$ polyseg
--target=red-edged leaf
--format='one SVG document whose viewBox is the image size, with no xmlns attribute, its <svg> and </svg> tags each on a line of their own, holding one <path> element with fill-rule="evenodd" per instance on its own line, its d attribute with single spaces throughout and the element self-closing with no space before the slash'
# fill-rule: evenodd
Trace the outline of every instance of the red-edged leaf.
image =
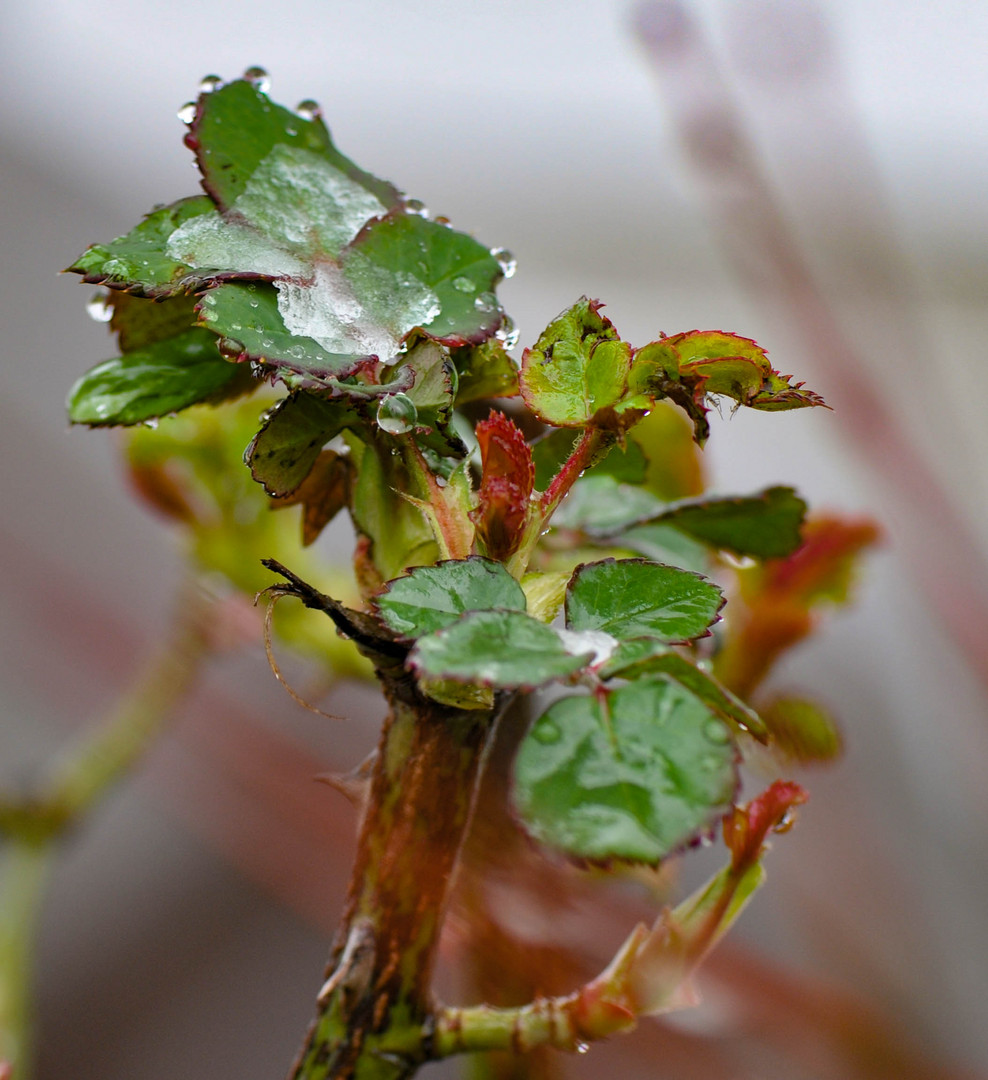
<svg viewBox="0 0 988 1080">
<path fill-rule="evenodd" d="M 482 460 L 482 475 L 478 506 L 470 515 L 477 528 L 477 536 L 489 557 L 499 561 L 507 559 L 518 547 L 528 516 L 535 475 L 532 453 L 521 430 L 504 414 L 492 410 L 489 417 L 477 425 L 476 432 Z"/>
<path fill-rule="evenodd" d="M 770 830 L 783 831 L 789 827 L 791 809 L 806 802 L 809 796 L 797 783 L 789 781 L 776 781 L 766 790 L 744 807 L 736 807 L 723 818 L 724 840 L 732 855 L 732 865 L 735 871 L 742 871 L 759 860 L 767 834 Z"/>
<path fill-rule="evenodd" d="M 302 504 L 302 546 L 310 546 L 340 510 L 348 505 L 351 479 L 351 466 L 348 458 L 329 450 L 322 450 L 305 478 L 292 494 L 272 500 L 272 507 L 276 509 Z"/>
</svg>

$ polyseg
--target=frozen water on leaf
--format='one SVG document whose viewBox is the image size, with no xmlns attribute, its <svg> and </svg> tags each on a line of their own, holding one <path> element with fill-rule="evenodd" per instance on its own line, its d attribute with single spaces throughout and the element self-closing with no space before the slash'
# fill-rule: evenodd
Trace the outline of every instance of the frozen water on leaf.
<svg viewBox="0 0 988 1080">
<path fill-rule="evenodd" d="M 214 74 L 203 76 L 199 84 L 199 92 L 205 94 L 213 93 L 223 85 L 223 81 L 221 77 Z"/>
<path fill-rule="evenodd" d="M 259 66 L 253 66 L 246 69 L 243 74 L 243 78 L 250 83 L 260 92 L 264 94 L 268 93 L 271 85 L 270 78 L 267 71 L 263 68 Z"/>
<path fill-rule="evenodd" d="M 233 209 L 274 240 L 292 248 L 301 248 L 335 256 L 353 239 L 368 220 L 386 213 L 386 208 L 377 197 L 317 154 L 299 147 L 278 144 L 258 166 L 243 192 L 235 201 Z"/>
<path fill-rule="evenodd" d="M 113 313 L 113 309 L 110 299 L 110 294 L 104 290 L 99 290 L 91 297 L 86 306 L 87 313 L 94 321 L 105 323 L 111 320 Z"/>
<path fill-rule="evenodd" d="M 378 426 L 388 434 L 398 435 L 407 433 L 415 424 L 417 420 L 417 409 L 413 401 L 403 393 L 398 393 L 381 398 L 376 415 Z"/>
<path fill-rule="evenodd" d="M 591 663 L 597 665 L 606 662 L 611 656 L 618 644 L 617 639 L 603 631 L 595 630 L 574 631 L 567 629 L 558 629 L 557 632 L 567 652 L 576 655 L 592 653 Z"/>
<path fill-rule="evenodd" d="M 422 283 L 408 275 L 394 273 L 376 264 L 357 252 L 351 252 L 343 268 L 330 261 L 317 263 L 313 279 L 307 282 L 289 281 L 274 282 L 278 293 L 278 307 L 286 327 L 293 335 L 312 338 L 327 352 L 341 354 L 375 355 L 387 359 L 398 353 L 400 340 L 414 327 L 427 325 L 441 309 L 436 295 Z"/>
<path fill-rule="evenodd" d="M 517 261 L 511 252 L 504 248 L 492 248 L 490 253 L 498 263 L 505 279 L 511 278 L 517 270 Z"/>
<path fill-rule="evenodd" d="M 286 276 L 304 276 L 309 272 L 305 262 L 274 244 L 254 229 L 235 222 L 225 221 L 218 211 L 212 211 L 189 219 L 170 235 L 167 246 L 169 257 L 197 269 L 233 270 L 275 277 Z"/>
<path fill-rule="evenodd" d="M 311 120 L 322 116 L 321 108 L 317 102 L 311 99 L 304 99 L 298 103 L 295 110 L 298 115 L 307 120 Z"/>
<path fill-rule="evenodd" d="M 184 104 L 177 112 L 178 119 L 187 125 L 191 125 L 195 118 L 197 105 L 191 101 Z"/>
</svg>

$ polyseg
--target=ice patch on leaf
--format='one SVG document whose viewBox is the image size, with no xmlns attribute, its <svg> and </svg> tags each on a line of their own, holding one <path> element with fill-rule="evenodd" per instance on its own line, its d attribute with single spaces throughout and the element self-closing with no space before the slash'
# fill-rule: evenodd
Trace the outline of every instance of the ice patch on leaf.
<svg viewBox="0 0 988 1080">
<path fill-rule="evenodd" d="M 309 272 L 305 262 L 279 247 L 249 226 L 225 220 L 216 210 L 191 218 L 172 233 L 168 240 L 167 251 L 171 258 L 194 268 L 259 274 L 274 277 L 304 276 Z"/>
<path fill-rule="evenodd" d="M 427 325 L 440 311 L 437 294 L 410 275 L 395 274 L 353 251 L 342 267 L 330 261 L 317 263 L 312 279 L 305 281 L 276 281 L 279 311 L 286 328 L 293 335 L 312 339 L 329 353 L 373 355 L 386 359 L 396 355 L 402 338 L 414 327 Z"/>
<path fill-rule="evenodd" d="M 316 153 L 299 147 L 277 144 L 255 171 L 231 209 L 272 239 L 292 248 L 300 247 L 315 253 L 335 256 L 352 241 L 369 219 L 386 214 L 387 209 L 376 196 Z"/>
<path fill-rule="evenodd" d="M 611 656 L 618 645 L 618 640 L 606 632 L 595 630 L 587 630 L 577 631 L 559 628 L 557 632 L 567 651 L 575 656 L 593 652 L 591 665 L 595 666 L 605 663 Z"/>
</svg>

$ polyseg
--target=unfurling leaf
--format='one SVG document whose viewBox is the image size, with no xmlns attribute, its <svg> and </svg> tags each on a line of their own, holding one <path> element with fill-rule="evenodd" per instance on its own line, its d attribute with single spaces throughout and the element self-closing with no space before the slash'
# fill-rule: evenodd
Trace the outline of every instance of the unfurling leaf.
<svg viewBox="0 0 988 1080">
<path fill-rule="evenodd" d="M 821 397 L 773 369 L 765 351 L 750 339 L 718 331 L 695 330 L 663 338 L 636 351 L 629 379 L 630 392 L 645 399 L 667 397 L 685 410 L 694 424 L 696 440 L 702 444 L 709 433 L 704 402 L 706 396 L 726 396 L 747 407 L 773 411 L 826 405 Z"/>
<path fill-rule="evenodd" d="M 478 506 L 470 515 L 477 528 L 477 538 L 490 558 L 502 561 L 507 560 L 517 548 L 528 520 L 534 483 L 534 470 L 531 451 L 521 430 L 502 413 L 492 411 L 488 419 L 480 422 L 475 431 L 481 454 L 482 470 Z"/>
<path fill-rule="evenodd" d="M 455 623 L 464 613 L 494 609 L 525 611 L 526 599 L 522 588 L 500 563 L 476 555 L 463 560 L 448 560 L 432 566 L 416 567 L 407 574 L 388 583 L 385 590 L 375 598 L 374 604 L 382 620 L 394 631 L 409 639 L 429 634 Z"/>
<path fill-rule="evenodd" d="M 723 824 L 724 840 L 731 852 L 733 869 L 737 872 L 759 860 L 768 833 L 772 830 L 781 830 L 789 826 L 791 821 L 790 815 L 793 808 L 806 802 L 808 797 L 805 791 L 797 784 L 789 781 L 775 781 L 769 788 L 744 807 L 737 807 L 725 817 Z"/>
<path fill-rule="evenodd" d="M 565 679 L 585 667 L 592 657 L 591 651 L 575 653 L 568 648 L 560 634 L 520 610 L 483 610 L 466 614 L 442 630 L 419 638 L 409 658 L 411 667 L 430 678 L 466 682 L 503 689 L 534 689 L 556 679 Z"/>
<path fill-rule="evenodd" d="M 523 353 L 520 381 L 522 397 L 533 413 L 545 423 L 560 427 L 583 427 L 596 419 L 608 421 L 604 426 L 612 426 L 607 413 L 624 398 L 631 361 L 631 347 L 621 340 L 610 321 L 599 313 L 600 302 L 584 298 L 549 324 L 534 346 Z"/>
<path fill-rule="evenodd" d="M 518 368 L 498 339 L 490 339 L 478 345 L 453 348 L 451 354 L 458 376 L 456 399 L 457 406 L 473 401 L 501 397 L 513 397 L 519 394 Z"/>
<path fill-rule="evenodd" d="M 593 861 L 623 860 L 655 863 L 707 830 L 730 803 L 737 786 L 735 749 L 729 728 L 689 691 L 666 681 L 641 680 L 615 690 L 558 700 L 538 719 L 523 742 L 516 761 L 513 800 L 527 831 L 535 838 L 578 859 Z"/>
<path fill-rule="evenodd" d="M 641 559 L 606 560 L 582 565 L 575 570 L 566 597 L 566 624 L 572 630 L 599 630 L 621 639 L 648 636 L 667 642 L 685 642 L 706 635 L 724 603 L 723 595 L 717 587 L 698 574 Z"/>
</svg>

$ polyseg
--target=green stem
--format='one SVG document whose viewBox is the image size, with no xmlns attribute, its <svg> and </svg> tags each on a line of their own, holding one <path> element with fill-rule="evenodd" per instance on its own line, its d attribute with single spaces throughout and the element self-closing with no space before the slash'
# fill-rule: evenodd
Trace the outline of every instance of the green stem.
<svg viewBox="0 0 988 1080">
<path fill-rule="evenodd" d="M 455 710 L 419 696 L 409 675 L 385 676 L 383 685 L 390 704 L 361 833 L 348 901 L 315 1021 L 292 1073 L 295 1080 L 404 1080 L 432 1055 L 430 1032 L 433 1006 L 429 989 L 439 937 L 453 876 L 473 808 L 487 748 L 500 710 Z"/>
<path fill-rule="evenodd" d="M 50 842 L 36 843 L 29 840 L 14 839 L 8 842 L 0 857 L 0 1077 L 25 1080 L 31 1075 L 33 1054 L 32 979 L 37 924 L 54 848 Z"/>
</svg>

